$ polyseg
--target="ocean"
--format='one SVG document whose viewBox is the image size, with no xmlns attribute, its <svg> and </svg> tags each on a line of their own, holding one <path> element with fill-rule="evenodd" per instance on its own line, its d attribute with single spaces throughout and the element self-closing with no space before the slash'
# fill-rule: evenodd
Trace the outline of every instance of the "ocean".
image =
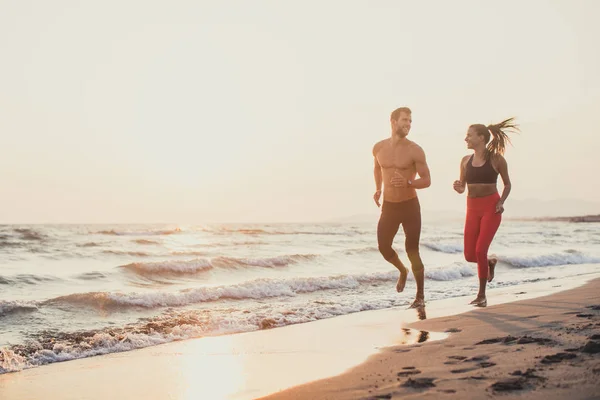
<svg viewBox="0 0 600 400">
<path fill-rule="evenodd" d="M 312 321 L 361 311 L 407 306 L 414 299 L 415 285 L 410 274 L 404 294 L 394 292 L 398 274 L 394 267 L 383 260 L 377 249 L 376 224 L 372 223 L 307 224 L 116 225 L 0 225 L 0 374 L 51 363 L 140 348 L 178 340 L 259 330 Z M 560 282 L 561 278 L 600 272 L 600 223 L 507 220 L 503 221 L 490 250 L 500 258 L 492 288 L 546 280 Z M 424 222 L 421 240 L 421 253 L 426 269 L 426 301 L 476 294 L 478 283 L 475 264 L 465 262 L 462 256 L 462 221 Z M 403 249 L 404 237 L 400 229 L 394 246 L 408 267 L 408 260 Z"/>
</svg>

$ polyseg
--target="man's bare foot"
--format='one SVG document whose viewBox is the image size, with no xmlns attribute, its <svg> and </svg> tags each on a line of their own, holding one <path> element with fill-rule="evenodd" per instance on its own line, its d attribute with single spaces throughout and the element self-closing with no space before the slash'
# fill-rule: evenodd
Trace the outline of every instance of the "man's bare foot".
<svg viewBox="0 0 600 400">
<path fill-rule="evenodd" d="M 497 258 L 493 257 L 488 260 L 489 269 L 488 278 L 488 282 L 492 282 L 492 281 L 494 278 L 495 267 L 497 263 Z"/>
<path fill-rule="evenodd" d="M 421 308 L 425 306 L 425 303 L 424 298 L 417 297 L 414 301 L 409 307 L 410 308 Z"/>
<path fill-rule="evenodd" d="M 401 270 L 400 275 L 397 282 L 396 289 L 398 293 L 402 292 L 404 290 L 408 274 L 408 269 L 402 266 L 403 270 Z"/>
<path fill-rule="evenodd" d="M 487 307 L 487 300 L 488 299 L 484 298 L 482 299 L 481 299 L 477 302 L 473 304 L 474 306 L 479 307 Z"/>
<path fill-rule="evenodd" d="M 487 305 L 487 300 L 485 296 L 478 296 L 468 304 L 473 305 L 479 307 L 486 307 Z"/>
</svg>

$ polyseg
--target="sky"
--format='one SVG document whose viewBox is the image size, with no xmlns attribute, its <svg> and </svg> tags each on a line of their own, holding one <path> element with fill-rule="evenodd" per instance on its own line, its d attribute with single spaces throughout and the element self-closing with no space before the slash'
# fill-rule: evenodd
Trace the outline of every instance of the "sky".
<svg viewBox="0 0 600 400">
<path fill-rule="evenodd" d="M 510 201 L 575 199 L 599 203 L 600 89 L 599 3 L 593 0 L 423 1 L 209 1 L 191 0 L 165 1 L 109 0 L 100 2 L 23 0 L 0 0 L 0 223 L 97 223 L 174 222 L 178 223 L 322 221 L 375 212 L 372 145 L 390 136 L 389 114 L 395 108 L 408 105 L 413 111 L 413 124 L 409 137 L 424 148 L 432 175 L 432 187 L 419 191 L 423 212 L 464 209 L 465 198 L 453 192 L 451 183 L 458 178 L 459 162 L 468 151 L 463 140 L 469 124 L 498 122 L 514 115 L 522 130 L 506 153 L 513 189 L 505 208 L 510 212 Z"/>
</svg>

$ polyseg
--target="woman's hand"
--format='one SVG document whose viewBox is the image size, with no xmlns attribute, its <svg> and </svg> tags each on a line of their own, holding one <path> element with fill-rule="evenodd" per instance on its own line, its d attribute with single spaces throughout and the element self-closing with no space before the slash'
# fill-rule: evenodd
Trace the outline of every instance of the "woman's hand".
<svg viewBox="0 0 600 400">
<path fill-rule="evenodd" d="M 500 200 L 496 205 L 496 213 L 498 213 L 502 214 L 504 211 L 503 201 Z"/>
<path fill-rule="evenodd" d="M 460 194 L 464 193 L 465 189 L 465 184 L 463 183 L 459 180 L 455 180 L 453 184 L 453 188 L 456 192 Z"/>
</svg>

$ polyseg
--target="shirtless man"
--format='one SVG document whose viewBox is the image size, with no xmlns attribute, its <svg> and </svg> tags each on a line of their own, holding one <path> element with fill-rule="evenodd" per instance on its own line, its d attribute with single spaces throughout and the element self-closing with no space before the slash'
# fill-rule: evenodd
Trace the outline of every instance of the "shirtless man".
<svg viewBox="0 0 600 400">
<path fill-rule="evenodd" d="M 431 186 L 430 173 L 426 160 L 425 153 L 421 147 L 407 138 L 412 123 L 411 110 L 405 106 L 393 111 L 390 118 L 391 122 L 391 137 L 376 143 L 373 149 L 374 163 L 374 175 L 376 186 L 374 197 L 375 202 L 379 208 L 383 182 L 385 181 L 381 214 L 377 229 L 378 247 L 384 258 L 398 269 L 400 273 L 396 287 L 397 292 L 403 292 L 409 270 L 403 265 L 392 246 L 393 240 L 401 224 L 405 234 L 405 248 L 410 262 L 417 286 L 416 297 L 410 308 L 424 307 L 424 268 L 419 251 L 419 244 L 421 228 L 421 220 L 420 207 L 416 191 Z M 419 178 L 415 180 L 417 173 Z"/>
</svg>

